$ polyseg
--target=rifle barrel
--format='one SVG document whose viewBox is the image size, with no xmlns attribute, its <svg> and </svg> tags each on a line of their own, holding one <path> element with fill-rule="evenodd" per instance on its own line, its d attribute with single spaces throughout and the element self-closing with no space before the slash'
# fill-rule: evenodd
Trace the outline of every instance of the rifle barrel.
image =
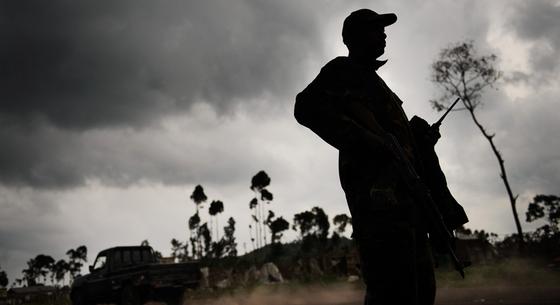
<svg viewBox="0 0 560 305">
<path fill-rule="evenodd" d="M 453 248 L 452 243 L 453 236 L 451 232 L 447 227 L 440 212 L 429 191 L 425 184 L 421 180 L 414 167 L 406 158 L 403 150 L 395 136 L 388 132 L 387 138 L 396 160 L 395 164 L 401 176 L 412 195 L 422 206 L 425 209 L 428 222 L 433 226 L 433 233 L 445 243 L 446 249 L 452 261 L 457 272 L 464 278 L 465 276 L 464 269 L 466 266 L 457 257 Z"/>
<path fill-rule="evenodd" d="M 442 122 L 449 113 L 458 102 L 459 102 L 460 98 L 459 96 L 453 103 L 442 116 L 437 122 L 432 125 L 432 128 L 439 128 Z"/>
</svg>

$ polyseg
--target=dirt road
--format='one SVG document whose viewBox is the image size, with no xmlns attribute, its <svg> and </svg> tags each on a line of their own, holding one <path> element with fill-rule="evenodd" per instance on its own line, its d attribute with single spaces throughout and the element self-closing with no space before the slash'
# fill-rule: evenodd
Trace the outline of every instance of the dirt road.
<svg viewBox="0 0 560 305">
<path fill-rule="evenodd" d="M 249 293 L 240 293 L 209 299 L 188 300 L 185 304 L 200 305 L 314 305 L 362 305 L 363 291 L 351 285 L 332 286 L 295 288 L 269 287 L 259 288 Z M 560 305 L 560 287 L 479 287 L 475 288 L 439 288 L 435 305 Z"/>
<path fill-rule="evenodd" d="M 447 305 L 469 305 L 473 304 L 480 305 L 515 305 L 553 305 L 551 304 L 560 305 L 560 287 L 481 287 L 477 288 L 448 288 L 439 289 L 436 304 Z"/>
</svg>

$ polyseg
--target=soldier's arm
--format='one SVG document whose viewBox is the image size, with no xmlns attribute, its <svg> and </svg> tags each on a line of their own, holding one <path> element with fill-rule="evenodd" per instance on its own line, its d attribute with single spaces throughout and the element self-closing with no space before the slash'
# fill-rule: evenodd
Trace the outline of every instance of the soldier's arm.
<svg viewBox="0 0 560 305">
<path fill-rule="evenodd" d="M 297 95 L 294 114 L 297 121 L 301 124 L 309 128 L 329 144 L 341 151 L 382 152 L 387 152 L 383 131 L 372 116 L 367 118 L 375 128 L 371 128 L 359 122 L 359 118 L 356 118 L 353 114 L 358 108 L 351 105 L 360 103 L 351 100 L 350 96 L 332 94 L 331 92 L 342 91 L 341 86 L 335 74 L 323 70 L 319 75 L 307 88 Z"/>
</svg>

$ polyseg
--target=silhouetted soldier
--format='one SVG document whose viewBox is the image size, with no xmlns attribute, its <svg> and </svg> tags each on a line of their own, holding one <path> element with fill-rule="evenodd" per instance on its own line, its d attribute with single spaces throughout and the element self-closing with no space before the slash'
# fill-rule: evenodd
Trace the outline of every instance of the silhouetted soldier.
<svg viewBox="0 0 560 305">
<path fill-rule="evenodd" d="M 376 60 L 384 53 L 386 36 L 384 28 L 396 22 L 396 14 L 380 14 L 368 9 L 362 9 L 352 13 L 345 19 L 342 32 L 343 40 L 349 51 L 349 57 L 337 57 L 324 66 L 314 81 L 296 97 L 295 116 L 299 123 L 311 129 L 325 141 L 339 150 L 339 175 L 353 220 L 353 236 L 358 246 L 361 258 L 361 267 L 367 288 L 365 304 L 433 304 L 435 296 L 435 283 L 432 260 L 427 237 L 427 227 L 419 204 L 415 202 L 395 168 L 395 157 L 387 140 L 388 133 L 395 137 L 407 161 L 418 169 L 422 168 L 412 131 L 407 118 L 401 106 L 402 102 L 389 88 L 375 71 L 387 62 Z"/>
</svg>

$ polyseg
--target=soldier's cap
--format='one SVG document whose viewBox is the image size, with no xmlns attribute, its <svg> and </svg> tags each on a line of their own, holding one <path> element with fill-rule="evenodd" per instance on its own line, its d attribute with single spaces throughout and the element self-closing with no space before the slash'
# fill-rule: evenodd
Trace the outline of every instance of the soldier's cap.
<svg viewBox="0 0 560 305">
<path fill-rule="evenodd" d="M 361 9 L 353 12 L 344 20 L 342 32 L 343 40 L 346 45 L 351 38 L 355 37 L 364 32 L 365 29 L 370 28 L 386 27 L 396 22 L 398 17 L 394 13 L 380 14 L 372 10 L 368 9 Z"/>
</svg>

